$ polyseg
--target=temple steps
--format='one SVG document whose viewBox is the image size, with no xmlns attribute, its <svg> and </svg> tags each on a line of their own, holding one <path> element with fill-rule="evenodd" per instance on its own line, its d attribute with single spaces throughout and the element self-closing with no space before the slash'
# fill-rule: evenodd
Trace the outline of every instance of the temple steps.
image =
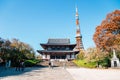
<svg viewBox="0 0 120 80">
<path fill-rule="evenodd" d="M 65 67 L 63 66 L 70 67 L 77 67 L 75 63 L 72 62 L 74 61 L 53 61 L 54 68 L 55 67 Z M 38 64 L 38 65 L 46 67 L 50 65 L 48 65 L 49 63 L 49 61 L 43 61 L 39 63 Z"/>
</svg>

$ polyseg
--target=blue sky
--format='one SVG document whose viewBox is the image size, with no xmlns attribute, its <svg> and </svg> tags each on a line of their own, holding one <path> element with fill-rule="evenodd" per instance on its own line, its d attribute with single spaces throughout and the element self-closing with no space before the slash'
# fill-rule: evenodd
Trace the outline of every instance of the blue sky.
<svg viewBox="0 0 120 80">
<path fill-rule="evenodd" d="M 5 39 L 9 39 L 16 38 L 31 45 L 35 50 L 42 49 L 39 44 L 42 43 L 46 43 L 49 38 L 70 38 L 71 42 L 71 43 L 75 43 L 75 35 L 76 31 L 75 18 L 75 7 L 77 4 L 79 13 L 80 25 L 81 32 L 83 39 L 83 44 L 85 48 L 86 49 L 90 47 L 94 47 L 95 45 L 93 39 L 93 35 L 95 31 L 96 26 L 101 24 L 102 20 L 105 19 L 106 15 L 111 12 L 117 9 L 120 9 L 120 0 L 0 0 L 0 37 L 4 38 Z"/>
</svg>

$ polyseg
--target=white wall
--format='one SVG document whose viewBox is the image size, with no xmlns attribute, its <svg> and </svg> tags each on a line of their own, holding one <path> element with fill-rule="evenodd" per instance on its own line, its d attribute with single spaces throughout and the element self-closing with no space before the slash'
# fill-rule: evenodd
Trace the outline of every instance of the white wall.
<svg viewBox="0 0 120 80">
<path fill-rule="evenodd" d="M 50 55 L 47 55 L 47 59 L 50 59 Z"/>
<path fill-rule="evenodd" d="M 66 55 L 66 58 L 69 59 L 70 59 L 70 55 Z"/>
<path fill-rule="evenodd" d="M 42 59 L 49 59 L 50 59 L 50 55 L 49 55 L 45 54 L 43 54 L 42 57 Z M 47 58 L 46 57 L 46 55 L 47 55 Z"/>
<path fill-rule="evenodd" d="M 42 57 L 42 59 L 45 59 L 45 56 L 47 55 L 43 54 Z"/>
</svg>

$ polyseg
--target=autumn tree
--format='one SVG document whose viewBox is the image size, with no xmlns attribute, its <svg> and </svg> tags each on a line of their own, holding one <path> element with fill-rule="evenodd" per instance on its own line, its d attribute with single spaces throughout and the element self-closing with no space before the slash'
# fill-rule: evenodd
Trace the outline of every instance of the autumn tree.
<svg viewBox="0 0 120 80">
<path fill-rule="evenodd" d="M 88 62 L 95 62 L 96 63 L 96 67 L 99 67 L 100 64 L 102 67 L 109 67 L 110 65 L 110 60 L 109 53 L 108 52 L 104 52 L 102 51 L 98 48 L 89 48 L 85 51 L 87 52 L 86 59 Z"/>
<path fill-rule="evenodd" d="M 33 49 L 30 45 L 20 41 L 17 39 L 13 39 L 10 41 L 11 40 L 7 40 L 0 38 L 0 57 L 2 57 L 4 59 L 11 59 L 12 61 L 12 59 L 16 60 L 16 58 L 23 59 L 30 59 L 35 58 L 35 53 Z"/>
<path fill-rule="evenodd" d="M 98 48 L 103 51 L 111 51 L 111 49 L 115 48 L 115 49 L 120 51 L 120 10 L 115 10 L 114 12 L 110 13 L 106 16 L 106 19 L 102 21 L 101 25 L 97 26 L 96 29 L 96 30 L 93 37 L 95 43 L 97 47 Z"/>
<path fill-rule="evenodd" d="M 11 47 L 16 50 L 18 50 L 18 52 L 22 55 L 24 56 L 22 57 L 25 57 L 29 59 L 34 58 L 35 57 L 35 53 L 33 49 L 30 45 L 20 41 L 17 39 L 12 39 Z"/>
<path fill-rule="evenodd" d="M 81 49 L 79 53 L 77 55 L 77 59 L 80 59 L 81 60 L 85 58 L 85 54 L 86 54 L 84 50 Z"/>
<path fill-rule="evenodd" d="M 106 57 L 108 56 L 108 52 L 103 52 L 98 48 L 89 48 L 85 51 L 87 52 L 87 57 L 85 58 L 89 61 L 94 60 L 94 61 L 98 61 L 102 60 Z"/>
</svg>

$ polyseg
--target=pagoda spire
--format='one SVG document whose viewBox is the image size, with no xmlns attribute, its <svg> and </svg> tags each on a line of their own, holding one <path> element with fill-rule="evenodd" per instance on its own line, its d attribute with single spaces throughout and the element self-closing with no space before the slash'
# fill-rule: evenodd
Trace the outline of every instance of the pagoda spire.
<svg viewBox="0 0 120 80">
<path fill-rule="evenodd" d="M 76 46 L 75 48 L 78 52 L 80 49 L 84 49 L 82 41 L 82 36 L 80 30 L 79 15 L 78 12 L 78 7 L 76 7 L 76 16 L 75 14 L 76 20 Z"/>
</svg>

